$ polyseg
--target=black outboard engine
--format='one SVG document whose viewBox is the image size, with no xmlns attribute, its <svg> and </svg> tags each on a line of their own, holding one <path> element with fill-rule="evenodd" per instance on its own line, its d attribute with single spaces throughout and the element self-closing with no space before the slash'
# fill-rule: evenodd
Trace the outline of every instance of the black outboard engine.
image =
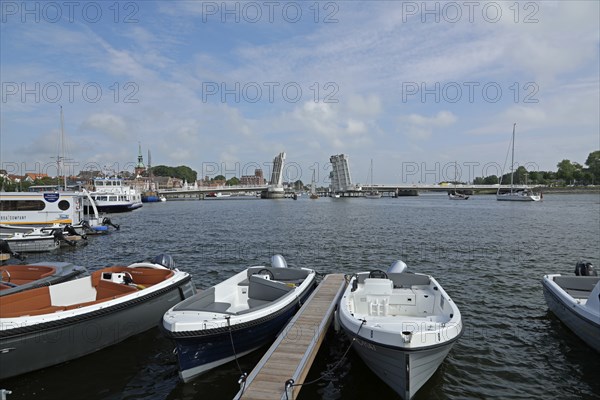
<svg viewBox="0 0 600 400">
<path fill-rule="evenodd" d="M 79 236 L 86 241 L 87 237 L 84 233 L 84 235 L 79 234 L 76 230 L 72 225 L 67 225 L 64 227 L 64 231 L 70 235 L 73 236 Z"/>
<path fill-rule="evenodd" d="M 118 230 L 120 229 L 120 225 L 118 224 L 113 224 L 109 217 L 104 217 L 101 224 L 111 226 Z"/>
<path fill-rule="evenodd" d="M 76 246 L 76 244 L 74 241 L 67 239 L 64 235 L 63 231 L 60 229 L 55 229 L 53 235 L 55 239 L 66 242 L 68 245 L 72 246 Z"/>
<path fill-rule="evenodd" d="M 161 254 L 157 256 L 152 260 L 152 263 L 161 265 L 165 267 L 170 269 L 174 269 L 175 268 L 175 264 L 173 259 L 170 255 L 166 254 Z"/>
<path fill-rule="evenodd" d="M 9 254 L 13 257 L 18 259 L 22 261 L 24 260 L 24 256 L 19 253 L 15 252 L 13 252 L 9 245 L 7 241 L 3 239 L 0 239 L 0 253 L 4 253 Z"/>
<path fill-rule="evenodd" d="M 597 276 L 597 272 L 594 269 L 592 264 L 588 262 L 586 263 L 582 261 L 579 261 L 576 265 L 575 272 L 576 276 Z"/>
</svg>

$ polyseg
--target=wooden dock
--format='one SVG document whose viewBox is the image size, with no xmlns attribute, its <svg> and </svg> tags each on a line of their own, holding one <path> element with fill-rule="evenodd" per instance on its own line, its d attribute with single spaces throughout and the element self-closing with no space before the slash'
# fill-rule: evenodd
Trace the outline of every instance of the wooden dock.
<svg viewBox="0 0 600 400">
<path fill-rule="evenodd" d="M 323 280 L 278 337 L 247 378 L 244 390 L 235 395 L 235 399 L 252 400 L 288 400 L 296 399 L 302 386 L 294 386 L 288 389 L 287 397 L 285 391 L 286 381 L 293 379 L 296 384 L 303 383 L 328 329 L 332 321 L 337 301 L 345 288 L 346 284 L 343 274 L 329 274 Z"/>
</svg>

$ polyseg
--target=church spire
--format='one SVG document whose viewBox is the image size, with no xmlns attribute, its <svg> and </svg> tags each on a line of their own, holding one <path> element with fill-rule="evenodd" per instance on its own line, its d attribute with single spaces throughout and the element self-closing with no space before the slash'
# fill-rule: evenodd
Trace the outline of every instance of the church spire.
<svg viewBox="0 0 600 400">
<path fill-rule="evenodd" d="M 141 176 L 146 170 L 146 168 L 143 161 L 143 157 L 141 149 L 141 144 L 142 143 L 138 142 L 139 146 L 139 150 L 138 154 L 137 163 L 135 167 L 135 173 L 137 177 Z"/>
</svg>

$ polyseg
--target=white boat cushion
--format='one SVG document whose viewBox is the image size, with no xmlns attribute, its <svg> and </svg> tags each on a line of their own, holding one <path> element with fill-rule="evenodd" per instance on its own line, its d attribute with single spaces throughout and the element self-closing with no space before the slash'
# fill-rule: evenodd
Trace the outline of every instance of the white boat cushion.
<svg viewBox="0 0 600 400">
<path fill-rule="evenodd" d="M 75 304 L 94 301 L 96 300 L 96 289 L 92 286 L 91 277 L 87 275 L 87 277 L 65 282 L 58 285 L 52 285 L 48 287 L 52 306 L 69 306 Z"/>
</svg>

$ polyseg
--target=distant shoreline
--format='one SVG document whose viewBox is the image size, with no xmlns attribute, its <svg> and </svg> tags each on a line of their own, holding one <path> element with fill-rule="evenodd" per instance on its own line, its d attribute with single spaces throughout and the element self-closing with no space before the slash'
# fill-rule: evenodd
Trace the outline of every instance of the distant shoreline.
<svg viewBox="0 0 600 400">
<path fill-rule="evenodd" d="M 533 188 L 534 192 L 541 192 L 545 194 L 600 194 L 600 186 L 593 187 L 539 187 Z M 475 193 L 481 195 L 484 194 L 496 194 L 496 190 L 480 190 Z"/>
</svg>

